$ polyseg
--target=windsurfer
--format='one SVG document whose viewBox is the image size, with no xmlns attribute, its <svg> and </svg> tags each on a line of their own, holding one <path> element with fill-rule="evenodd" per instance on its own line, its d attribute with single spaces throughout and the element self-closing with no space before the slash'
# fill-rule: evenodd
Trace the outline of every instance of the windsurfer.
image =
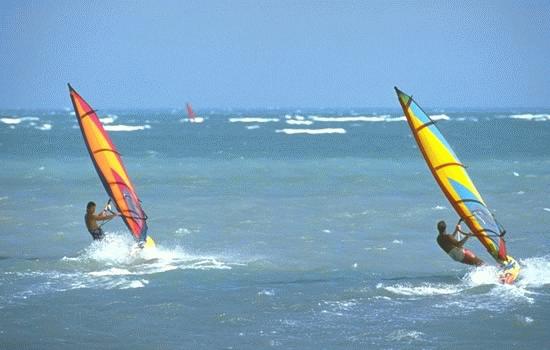
<svg viewBox="0 0 550 350">
<path fill-rule="evenodd" d="M 97 225 L 97 221 L 105 221 L 109 220 L 118 215 L 117 213 L 107 214 L 107 206 L 103 211 L 97 215 L 95 214 L 96 204 L 92 202 L 88 202 L 86 210 L 85 219 L 86 226 L 89 232 L 92 236 L 94 240 L 102 240 L 105 236 L 101 226 Z"/>
<path fill-rule="evenodd" d="M 439 234 L 437 238 L 437 242 L 442 249 L 454 260 L 465 264 L 479 266 L 483 265 L 484 263 L 481 259 L 477 258 L 473 252 L 463 247 L 463 246 L 471 235 L 460 230 L 460 220 L 456 227 L 455 231 L 451 234 L 446 234 L 446 225 L 445 221 L 438 221 L 437 227 Z M 466 237 L 459 241 L 456 238 L 459 232 Z"/>
</svg>

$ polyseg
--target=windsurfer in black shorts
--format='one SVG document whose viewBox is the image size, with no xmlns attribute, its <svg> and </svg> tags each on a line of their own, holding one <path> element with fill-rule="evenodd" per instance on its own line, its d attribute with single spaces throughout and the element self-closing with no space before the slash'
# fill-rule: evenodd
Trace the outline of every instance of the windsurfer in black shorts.
<svg viewBox="0 0 550 350">
<path fill-rule="evenodd" d="M 437 242 L 442 249 L 454 260 L 465 264 L 479 266 L 483 265 L 484 263 L 481 259 L 477 258 L 473 252 L 463 247 L 463 246 L 471 235 L 460 230 L 460 221 L 452 235 L 446 233 L 446 225 L 445 221 L 438 221 L 437 227 L 439 234 L 437 238 Z M 459 241 L 455 238 L 459 232 L 467 236 L 463 239 Z"/>
<path fill-rule="evenodd" d="M 95 214 L 96 204 L 93 202 L 88 202 L 86 209 L 85 220 L 86 226 L 89 232 L 92 236 L 94 240 L 102 240 L 105 236 L 103 231 L 101 227 L 97 223 L 97 221 L 104 221 L 109 220 L 118 215 L 117 213 L 107 214 L 105 208 L 101 213 L 97 215 Z"/>
</svg>

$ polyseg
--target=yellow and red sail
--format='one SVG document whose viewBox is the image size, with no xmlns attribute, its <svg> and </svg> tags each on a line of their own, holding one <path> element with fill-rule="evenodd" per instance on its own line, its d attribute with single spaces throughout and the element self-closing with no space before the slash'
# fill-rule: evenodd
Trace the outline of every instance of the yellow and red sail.
<svg viewBox="0 0 550 350">
<path fill-rule="evenodd" d="M 91 107 L 69 84 L 70 95 L 78 122 L 86 145 L 92 161 L 96 170 L 107 193 L 115 205 L 123 220 L 135 239 L 139 242 L 145 242 L 147 239 L 147 225 L 146 221 L 147 217 L 140 204 L 140 201 L 137 195 L 119 154 L 110 137 L 104 128 L 96 113 Z"/>
</svg>

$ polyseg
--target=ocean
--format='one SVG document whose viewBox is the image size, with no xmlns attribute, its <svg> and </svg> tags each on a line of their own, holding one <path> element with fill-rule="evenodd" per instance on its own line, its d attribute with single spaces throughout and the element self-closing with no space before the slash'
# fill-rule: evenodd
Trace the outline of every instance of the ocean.
<svg viewBox="0 0 550 350">
<path fill-rule="evenodd" d="M 323 349 L 477 349 L 494 348 L 541 349 L 550 347 L 550 109 L 427 109 L 459 156 L 484 199 L 507 230 L 507 249 L 523 266 L 518 282 L 511 286 L 497 284 L 495 266 L 471 267 L 455 263 L 436 245 L 436 222 L 443 219 L 452 227 L 458 218 L 431 177 L 396 101 L 396 108 L 314 109 L 197 109 L 204 123 L 188 123 L 183 109 L 134 110 L 128 109 L 98 110 L 103 122 L 119 150 L 149 218 L 149 234 L 158 242 L 155 250 L 135 253 L 132 238 L 119 219 L 106 223 L 107 240 L 93 243 L 83 221 L 87 201 L 96 201 L 99 208 L 108 200 L 86 150 L 73 110 L 0 110 L 0 349 Z M 492 261 L 479 242 L 470 239 L 468 246 L 487 262 Z"/>
</svg>

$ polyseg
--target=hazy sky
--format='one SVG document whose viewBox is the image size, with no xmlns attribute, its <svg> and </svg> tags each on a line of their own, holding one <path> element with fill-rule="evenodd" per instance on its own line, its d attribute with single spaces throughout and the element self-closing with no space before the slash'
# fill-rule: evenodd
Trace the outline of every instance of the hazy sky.
<svg viewBox="0 0 550 350">
<path fill-rule="evenodd" d="M 426 106 L 485 107 L 550 107 L 550 1 L 240 1 L 60 1 L 0 0 L 0 108 L 45 108 L 71 106 L 66 85 L 69 81 L 92 105 L 100 107 L 183 107 L 186 101 L 192 101 L 196 108 L 215 107 L 342 107 L 399 106 L 392 87 L 396 85 Z"/>
</svg>

